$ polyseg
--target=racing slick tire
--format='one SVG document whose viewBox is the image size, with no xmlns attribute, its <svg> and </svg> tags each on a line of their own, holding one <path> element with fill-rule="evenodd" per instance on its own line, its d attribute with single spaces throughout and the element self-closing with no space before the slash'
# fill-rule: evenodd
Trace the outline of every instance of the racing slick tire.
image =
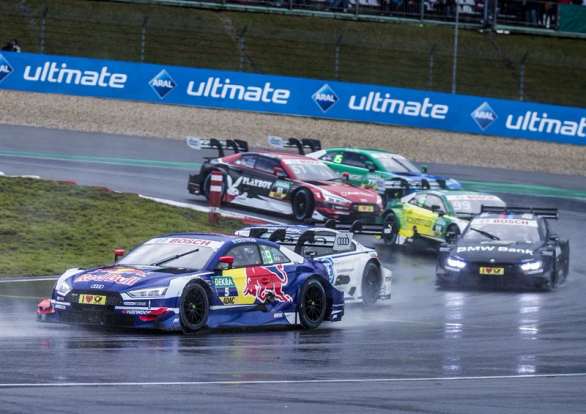
<svg viewBox="0 0 586 414">
<path fill-rule="evenodd" d="M 210 306 L 209 303 L 209 297 L 205 288 L 199 283 L 190 283 L 184 288 L 180 302 L 180 322 L 183 330 L 188 333 L 193 333 L 198 331 L 205 327 L 208 319 Z"/>
<path fill-rule="evenodd" d="M 562 254 L 564 254 L 563 271 L 563 277 L 564 281 L 566 280 L 569 274 L 570 268 L 570 247 L 569 240 L 567 240 L 560 243 L 562 251 Z"/>
<path fill-rule="evenodd" d="M 363 306 L 368 309 L 373 308 L 377 301 L 380 293 L 381 283 L 381 273 L 379 268 L 374 262 L 368 262 L 364 269 L 362 280 L 362 290 Z"/>
<path fill-rule="evenodd" d="M 391 228 L 391 232 L 388 234 L 383 234 L 382 238 L 385 244 L 392 245 L 396 244 L 398 236 L 400 225 L 395 214 L 392 212 L 390 212 L 385 215 L 383 220 L 383 224 L 390 224 Z"/>
<path fill-rule="evenodd" d="M 206 177 L 204 180 L 202 191 L 204 196 L 208 201 L 209 199 L 209 192 L 211 184 L 211 179 L 212 173 L 210 172 Z M 225 179 L 222 183 L 222 185 L 220 203 L 222 203 L 222 201 L 226 192 L 226 184 Z M 224 174 L 224 178 L 226 175 L 226 173 L 222 171 Z"/>
<path fill-rule="evenodd" d="M 315 278 L 309 278 L 303 285 L 301 291 L 299 302 L 299 317 L 301 325 L 306 329 L 316 329 L 323 322 L 326 313 L 327 303 L 326 292 L 321 282 Z"/>
<path fill-rule="evenodd" d="M 309 190 L 303 188 L 296 192 L 293 198 L 292 207 L 293 214 L 296 220 L 302 221 L 306 219 L 310 219 L 312 217 L 314 209 L 314 201 L 312 196 Z"/>
</svg>

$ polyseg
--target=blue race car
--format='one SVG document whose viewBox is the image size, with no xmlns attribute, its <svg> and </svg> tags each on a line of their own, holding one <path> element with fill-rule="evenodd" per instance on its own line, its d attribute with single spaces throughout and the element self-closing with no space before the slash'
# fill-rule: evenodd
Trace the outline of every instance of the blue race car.
<svg viewBox="0 0 586 414">
<path fill-rule="evenodd" d="M 114 265 L 87 269 L 69 269 L 56 282 L 51 299 L 46 299 L 39 303 L 37 320 L 44 322 L 129 327 L 195 332 L 205 327 L 271 325 L 283 324 L 300 325 L 307 329 L 317 328 L 323 320 L 340 321 L 344 313 L 343 293 L 332 286 L 324 264 L 306 259 L 287 248 L 267 240 L 244 237 L 210 234 L 171 234 L 154 238 L 138 246 Z M 117 259 L 124 251 L 116 251 Z"/>
</svg>

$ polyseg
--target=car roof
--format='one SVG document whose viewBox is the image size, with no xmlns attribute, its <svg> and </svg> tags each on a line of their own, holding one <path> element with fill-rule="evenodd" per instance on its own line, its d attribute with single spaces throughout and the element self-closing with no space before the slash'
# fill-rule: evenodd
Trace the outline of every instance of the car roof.
<svg viewBox="0 0 586 414">
<path fill-rule="evenodd" d="M 482 213 L 476 216 L 475 216 L 473 220 L 478 219 L 496 219 L 500 218 L 505 219 L 511 219 L 534 220 L 539 220 L 542 218 L 534 214 L 526 213 L 504 212 L 502 213 Z"/>
<path fill-rule="evenodd" d="M 308 159 L 308 158 L 315 161 L 315 159 L 307 157 L 308 156 L 285 152 L 262 151 L 257 151 L 259 152 L 255 152 L 243 153 L 244 154 L 249 154 L 266 156 L 271 158 L 290 159 Z"/>
<path fill-rule="evenodd" d="M 396 153 L 384 150 L 367 148 L 342 147 L 337 147 L 339 148 L 331 148 L 326 150 L 326 152 L 331 151 L 346 151 L 362 153 L 381 153 L 392 154 L 396 154 Z"/>
</svg>

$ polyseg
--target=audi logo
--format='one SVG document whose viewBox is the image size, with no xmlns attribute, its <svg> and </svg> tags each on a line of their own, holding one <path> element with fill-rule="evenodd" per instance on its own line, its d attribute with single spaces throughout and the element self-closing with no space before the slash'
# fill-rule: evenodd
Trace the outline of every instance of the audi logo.
<svg viewBox="0 0 586 414">
<path fill-rule="evenodd" d="M 350 238 L 348 237 L 340 237 L 338 240 L 338 244 L 341 246 L 346 246 L 350 245 Z"/>
<path fill-rule="evenodd" d="M 92 289 L 102 289 L 106 286 L 102 284 L 93 284 L 89 287 Z"/>
</svg>

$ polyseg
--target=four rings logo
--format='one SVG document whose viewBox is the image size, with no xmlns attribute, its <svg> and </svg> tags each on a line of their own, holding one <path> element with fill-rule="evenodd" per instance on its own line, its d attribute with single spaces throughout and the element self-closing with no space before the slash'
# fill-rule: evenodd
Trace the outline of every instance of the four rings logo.
<svg viewBox="0 0 586 414">
<path fill-rule="evenodd" d="M 311 96 L 314 101 L 320 108 L 324 113 L 328 111 L 334 104 L 336 104 L 339 99 L 338 97 L 329 85 L 327 83 Z"/>
<path fill-rule="evenodd" d="M 93 284 L 89 287 L 92 289 L 102 289 L 106 286 L 102 284 Z"/>
<path fill-rule="evenodd" d="M 149 84 L 161 99 L 162 99 L 176 87 L 177 85 L 170 75 L 164 69 L 156 75 L 149 83 Z"/>
<path fill-rule="evenodd" d="M 0 54 L 0 82 L 1 82 L 12 73 L 13 69 L 6 59 L 5 59 L 3 55 Z"/>
<path fill-rule="evenodd" d="M 333 250 L 336 251 L 346 250 L 350 246 L 352 241 L 353 235 L 352 233 L 337 233 L 334 241 Z"/>
</svg>

